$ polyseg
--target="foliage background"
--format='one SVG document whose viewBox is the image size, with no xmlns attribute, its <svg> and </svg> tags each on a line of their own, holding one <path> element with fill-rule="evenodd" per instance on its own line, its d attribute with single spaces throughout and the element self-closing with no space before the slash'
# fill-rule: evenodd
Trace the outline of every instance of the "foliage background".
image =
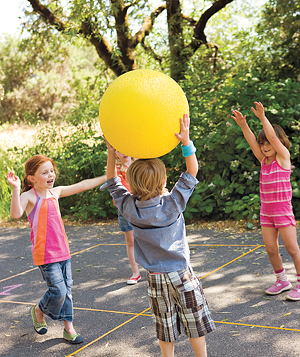
<svg viewBox="0 0 300 357">
<path fill-rule="evenodd" d="M 299 65 L 295 60 L 298 56 L 299 21 L 295 21 L 295 14 L 299 17 L 300 1 L 289 1 L 289 12 L 281 1 L 270 0 L 266 4 L 256 27 L 242 28 L 229 21 L 234 16 L 242 16 L 250 12 L 252 2 L 244 2 L 224 9 L 217 15 L 207 31 L 212 41 L 219 44 L 218 60 L 213 63 L 210 48 L 196 52 L 189 62 L 183 79 L 178 82 L 186 94 L 190 105 L 191 135 L 196 146 L 200 169 L 198 175 L 199 183 L 188 204 L 185 215 L 188 220 L 211 219 L 246 219 L 249 223 L 259 218 L 259 166 L 240 130 L 231 118 L 231 111 L 236 108 L 246 114 L 249 125 L 256 135 L 261 129 L 261 124 L 251 111 L 254 101 L 261 101 L 266 109 L 266 114 L 270 121 L 283 127 L 291 142 L 293 205 L 296 218 L 300 218 L 299 159 L 299 125 L 300 113 L 299 90 Z M 114 80 L 115 76 L 100 60 L 91 46 L 87 41 L 68 36 L 59 36 L 43 27 L 43 31 L 39 32 L 34 39 L 30 38 L 25 39 L 6 37 L 0 43 L 0 119 L 2 123 L 0 130 L 5 131 L 15 122 L 25 122 L 39 128 L 38 140 L 35 145 L 0 150 L 0 215 L 2 219 L 9 216 L 11 189 L 6 182 L 5 177 L 8 170 L 13 170 L 22 178 L 24 162 L 33 154 L 41 153 L 54 158 L 60 172 L 56 185 L 68 185 L 87 178 L 104 174 L 106 166 L 106 149 L 98 123 L 98 110 L 101 97 L 109 84 Z M 108 194 L 96 189 L 60 200 L 62 215 L 71 215 L 77 219 L 101 219 L 114 216 L 116 211 Z M 173 186 L 181 172 L 186 170 L 179 146 L 162 158 L 167 168 L 169 190 Z M 149 68 L 169 72 L 168 56 L 162 63 L 149 57 L 139 46 L 136 54 L 140 68 Z M 163 27 L 157 35 L 151 34 L 150 39 L 163 56 L 166 51 Z M 32 39 L 36 45 L 32 51 Z M 198 2 L 193 9 L 197 11 Z M 226 28 L 226 37 L 222 32 Z"/>
</svg>

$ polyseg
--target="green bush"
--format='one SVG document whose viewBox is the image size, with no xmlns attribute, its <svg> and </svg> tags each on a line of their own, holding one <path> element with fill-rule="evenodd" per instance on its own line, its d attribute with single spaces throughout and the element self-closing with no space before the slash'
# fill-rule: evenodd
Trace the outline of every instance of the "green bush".
<svg viewBox="0 0 300 357">
<path fill-rule="evenodd" d="M 89 178 L 100 176 L 106 174 L 106 166 L 107 158 L 106 145 L 103 138 L 99 136 L 95 136 L 96 132 L 91 127 L 84 129 L 79 130 L 72 135 L 55 160 L 58 164 L 58 168 L 61 173 L 57 181 L 57 185 L 69 185 L 80 181 Z M 71 213 L 79 219 L 92 219 L 110 217 L 116 213 L 116 209 L 113 205 L 108 191 L 100 192 L 98 187 L 95 189 L 83 192 L 74 196 L 70 196 L 63 199 L 60 204 L 62 213 L 67 214 Z"/>
<path fill-rule="evenodd" d="M 220 76 L 211 86 L 209 91 L 202 91 L 194 84 L 198 81 L 194 78 L 183 82 L 183 88 L 187 94 L 190 106 L 191 126 L 191 137 L 197 149 L 197 154 L 200 169 L 198 175 L 199 183 L 188 204 L 185 214 L 188 219 L 198 219 L 204 217 L 215 219 L 229 218 L 253 220 L 259 218 L 259 180 L 260 164 L 254 156 L 240 129 L 231 117 L 232 110 L 237 109 L 247 116 L 247 122 L 256 136 L 262 128 L 261 124 L 251 111 L 254 101 L 261 101 L 265 107 L 267 116 L 271 123 L 281 125 L 286 132 L 291 142 L 291 159 L 293 167 L 291 182 L 293 190 L 293 204 L 295 216 L 299 218 L 300 198 L 299 181 L 299 128 L 300 106 L 298 101 L 299 97 L 299 84 L 288 80 L 260 83 L 256 77 L 248 73 L 238 73 L 235 77 L 227 79 Z M 169 176 L 174 177 L 185 168 L 182 162 L 169 170 Z M 177 149 L 178 159 L 180 156 L 179 148 Z"/>
<path fill-rule="evenodd" d="M 91 124 L 78 126 L 78 129 L 66 136 L 64 129 L 58 130 L 57 125 L 51 125 L 41 131 L 39 138 L 40 142 L 37 146 L 30 148 L 15 148 L 8 150 L 7 154 L 2 153 L 0 156 L 1 188 L 1 218 L 9 216 L 9 211 L 12 189 L 7 183 L 5 178 L 9 170 L 13 170 L 18 175 L 22 181 L 24 174 L 24 164 L 27 159 L 36 154 L 42 154 L 52 158 L 55 162 L 59 171 L 59 175 L 56 181 L 56 185 L 68 185 L 73 184 L 85 179 L 91 178 L 105 174 L 107 157 L 106 146 L 103 138 L 99 136 L 99 130 L 93 129 Z M 60 199 L 60 205 L 62 216 L 71 215 L 78 219 L 99 219 L 114 216 L 117 211 L 113 204 L 108 191 L 100 192 L 98 188 L 78 194 Z"/>
<path fill-rule="evenodd" d="M 190 107 L 191 127 L 191 138 L 197 148 L 197 157 L 199 162 L 198 185 L 189 201 L 184 215 L 188 220 L 211 219 L 244 219 L 250 221 L 258 219 L 260 206 L 259 191 L 259 180 L 260 164 L 254 156 L 240 129 L 231 117 L 232 109 L 238 109 L 247 115 L 248 124 L 256 136 L 263 126 L 250 110 L 254 101 L 261 101 L 266 109 L 266 114 L 271 123 L 282 125 L 292 144 L 290 152 L 293 168 L 291 179 L 293 194 L 293 205 L 296 218 L 300 217 L 299 151 L 300 145 L 299 129 L 300 107 L 298 101 L 300 84 L 287 80 L 262 83 L 251 73 L 237 73 L 234 77 L 224 70 L 213 81 L 207 74 L 188 76 L 181 85 L 187 95 Z M 11 190 L 4 178 L 8 169 L 13 169 L 21 178 L 23 174 L 23 163 L 31 156 L 38 153 L 46 155 L 54 159 L 60 172 L 56 185 L 68 185 L 92 177 L 104 175 L 106 167 L 106 146 L 97 128 L 97 119 L 87 122 L 87 117 L 97 117 L 98 106 L 90 98 L 86 104 L 74 109 L 74 123 L 81 123 L 67 135 L 61 131 L 65 130 L 54 125 L 40 131 L 40 142 L 36 147 L 10 150 L 7 154 L 2 153 L 0 162 L 2 171 L 1 186 L 1 215 L 6 216 L 9 211 Z M 82 219 L 111 217 L 116 214 L 116 210 L 107 191 L 101 192 L 97 188 L 77 195 L 64 198 L 60 201 L 62 215 L 70 214 Z M 179 144 L 174 150 L 161 158 L 166 163 L 168 179 L 168 189 L 172 187 L 185 167 Z M 201 82 L 201 87 L 196 84 Z"/>
</svg>

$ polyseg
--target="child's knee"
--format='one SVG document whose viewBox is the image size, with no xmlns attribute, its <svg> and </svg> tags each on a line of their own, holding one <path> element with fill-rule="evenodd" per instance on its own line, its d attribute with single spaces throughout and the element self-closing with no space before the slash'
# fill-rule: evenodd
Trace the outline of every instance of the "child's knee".
<svg viewBox="0 0 300 357">
<path fill-rule="evenodd" d="M 269 256 L 275 256 L 279 255 L 279 251 L 278 247 L 276 247 L 266 246 L 266 251 Z"/>
<path fill-rule="evenodd" d="M 65 284 L 59 284 L 50 288 L 49 289 L 51 293 L 51 297 L 52 303 L 57 305 L 58 306 L 64 305 L 63 304 L 64 302 L 67 294 L 68 292 L 68 290 Z"/>
<path fill-rule="evenodd" d="M 294 247 L 286 247 L 288 253 L 293 259 L 299 257 L 300 259 L 300 251 L 298 246 Z"/>
</svg>

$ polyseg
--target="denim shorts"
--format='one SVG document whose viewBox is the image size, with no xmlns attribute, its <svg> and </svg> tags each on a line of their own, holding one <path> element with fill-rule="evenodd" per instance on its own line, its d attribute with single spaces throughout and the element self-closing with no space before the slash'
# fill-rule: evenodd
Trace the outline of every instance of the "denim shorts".
<svg viewBox="0 0 300 357">
<path fill-rule="evenodd" d="M 133 230 L 133 228 L 131 224 L 124 218 L 120 212 L 118 212 L 118 216 L 119 226 L 122 232 L 125 232 Z"/>
<path fill-rule="evenodd" d="M 197 338 L 205 335 L 215 329 L 215 326 L 208 307 L 200 281 L 190 266 L 181 271 L 168 273 L 153 273 L 147 272 L 148 288 L 148 294 L 150 305 L 154 320 L 157 338 L 162 341 L 171 342 L 175 341 L 181 333 L 182 326 L 186 335 L 191 338 Z"/>
<path fill-rule="evenodd" d="M 39 266 L 44 280 L 47 283 L 48 289 L 40 301 L 38 306 L 42 312 L 54 320 L 60 320 L 73 321 L 73 305 L 71 292 L 71 288 L 73 284 L 70 259 L 64 261 L 55 263 L 51 263 Z"/>
</svg>

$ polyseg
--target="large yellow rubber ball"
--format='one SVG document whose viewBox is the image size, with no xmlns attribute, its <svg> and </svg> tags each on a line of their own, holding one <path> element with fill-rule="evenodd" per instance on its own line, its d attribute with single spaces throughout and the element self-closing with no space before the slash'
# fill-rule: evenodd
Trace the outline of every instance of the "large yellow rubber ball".
<svg viewBox="0 0 300 357">
<path fill-rule="evenodd" d="M 137 158 L 151 158 L 163 156 L 175 148 L 179 142 L 174 133 L 180 133 L 180 117 L 189 112 L 188 102 L 184 93 L 180 86 L 170 77 L 157 71 L 151 70 L 134 70 L 120 76 L 107 88 L 101 100 L 99 112 L 100 125 L 103 133 L 109 143 L 118 151 L 126 155 Z"/>
</svg>

